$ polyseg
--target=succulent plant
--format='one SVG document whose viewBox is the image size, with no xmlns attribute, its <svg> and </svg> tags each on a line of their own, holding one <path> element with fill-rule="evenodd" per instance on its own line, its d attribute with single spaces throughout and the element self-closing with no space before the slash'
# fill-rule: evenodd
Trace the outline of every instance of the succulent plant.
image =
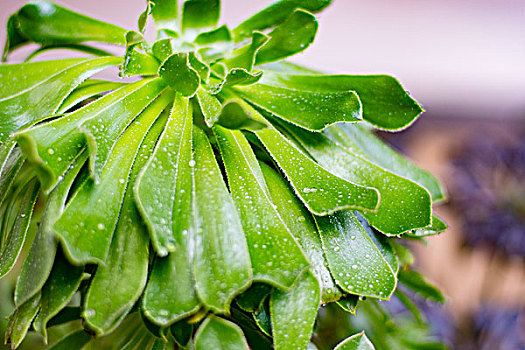
<svg viewBox="0 0 525 350">
<path fill-rule="evenodd" d="M 397 131 L 408 127 L 423 111 L 396 79 L 385 75 L 327 75 L 284 61 L 309 47 L 319 26 L 314 15 L 330 4 L 329 0 L 279 0 L 235 27 L 219 26 L 220 0 L 187 0 L 179 7 L 176 0 L 149 0 L 135 31 L 92 19 L 44 0 L 24 5 L 9 18 L 4 59 L 16 48 L 33 42 L 40 46 L 24 63 L 0 65 L 0 209 L 1 221 L 0 278 L 11 271 L 26 246 L 27 254 L 19 269 L 14 298 L 16 309 L 10 318 L 6 338 L 16 349 L 31 326 L 45 338 L 50 326 L 81 319 L 83 323 L 55 347 L 150 349 L 174 348 L 219 349 L 306 349 L 310 343 L 319 306 L 334 302 L 352 313 L 362 298 L 388 300 L 395 291 L 398 281 L 426 296 L 441 300 L 441 294 L 409 267 L 413 259 L 400 239 L 418 239 L 444 231 L 446 225 L 432 213 L 432 204 L 445 198 L 437 179 L 392 150 L 373 134 L 374 129 Z M 65 48 L 82 52 L 87 57 L 32 61 L 40 52 Z M 337 349 L 368 349 L 373 346 L 361 332 L 341 343 Z M 102 80 L 94 75 L 113 66 L 120 69 L 120 79 Z M 149 17 L 154 19 L 157 32 L 154 44 L 143 36 Z M 123 57 L 110 54 L 104 43 L 122 46 Z"/>
</svg>

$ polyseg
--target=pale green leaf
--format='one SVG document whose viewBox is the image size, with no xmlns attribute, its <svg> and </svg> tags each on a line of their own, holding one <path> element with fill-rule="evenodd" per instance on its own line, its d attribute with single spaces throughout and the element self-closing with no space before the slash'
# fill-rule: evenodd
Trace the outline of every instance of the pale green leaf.
<svg viewBox="0 0 525 350">
<path fill-rule="evenodd" d="M 190 66 L 189 59 L 189 54 L 185 52 L 173 54 L 166 59 L 159 68 L 159 74 L 170 87 L 184 96 L 189 97 L 193 96 L 196 92 L 200 83 L 200 77 L 197 71 Z"/>
<path fill-rule="evenodd" d="M 270 38 L 266 44 L 256 53 L 255 65 L 263 64 L 280 60 L 296 54 L 305 50 L 313 41 L 317 32 L 318 24 L 314 15 L 306 11 L 300 10 L 296 10 L 281 24 L 268 34 Z"/>
</svg>

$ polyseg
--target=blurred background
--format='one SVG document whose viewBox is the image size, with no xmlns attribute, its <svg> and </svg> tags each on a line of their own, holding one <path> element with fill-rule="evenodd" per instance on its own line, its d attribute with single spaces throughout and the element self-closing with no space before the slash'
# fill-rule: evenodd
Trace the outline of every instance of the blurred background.
<svg viewBox="0 0 525 350">
<path fill-rule="evenodd" d="M 313 45 L 303 53 L 293 57 L 292 61 L 330 73 L 372 74 L 384 73 L 396 76 L 427 111 L 410 129 L 398 134 L 381 133 L 382 137 L 397 149 L 434 174 L 445 184 L 449 194 L 448 201 L 437 207 L 437 212 L 449 225 L 449 230 L 440 236 L 429 238 L 426 244 L 414 244 L 418 268 L 445 292 L 448 298 L 443 307 L 422 302 L 434 335 L 455 349 L 525 349 L 525 0 L 366 0 L 335 0 L 333 4 L 320 15 L 319 33 Z M 61 0 L 56 2 L 83 13 L 132 29 L 136 29 L 136 18 L 145 8 L 144 0 Z M 233 27 L 249 14 L 264 8 L 271 0 L 223 0 L 223 21 Z M 23 2 L 19 0 L 0 0 L 0 21 L 4 26 L 9 15 L 17 10 Z M 11 57 L 12 62 L 23 60 L 31 48 L 17 50 Z M 9 306 L 1 305 L 0 313 L 5 313 Z"/>
</svg>

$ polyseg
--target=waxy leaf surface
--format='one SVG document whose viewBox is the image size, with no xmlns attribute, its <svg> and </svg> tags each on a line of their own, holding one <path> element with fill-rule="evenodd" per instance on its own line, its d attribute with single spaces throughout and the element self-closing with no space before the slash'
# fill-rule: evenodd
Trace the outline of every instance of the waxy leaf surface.
<svg viewBox="0 0 525 350">
<path fill-rule="evenodd" d="M 334 350 L 374 350 L 375 348 L 371 342 L 366 336 L 363 332 L 352 336 L 346 339 L 342 342 L 338 344 Z"/>
<path fill-rule="evenodd" d="M 240 131 L 232 131 L 216 126 L 214 129 L 227 173 L 230 190 L 237 207 L 246 236 L 250 253 L 255 281 L 264 281 L 281 288 L 288 288 L 309 265 L 303 253 L 271 202 L 262 173 L 254 154 L 248 142 Z"/>
<path fill-rule="evenodd" d="M 214 316 L 210 316 L 201 324 L 195 336 L 195 350 L 207 350 L 211 349 L 224 350 L 248 350 L 249 348 L 243 333 L 241 329 L 236 324 L 221 318 Z"/>
</svg>

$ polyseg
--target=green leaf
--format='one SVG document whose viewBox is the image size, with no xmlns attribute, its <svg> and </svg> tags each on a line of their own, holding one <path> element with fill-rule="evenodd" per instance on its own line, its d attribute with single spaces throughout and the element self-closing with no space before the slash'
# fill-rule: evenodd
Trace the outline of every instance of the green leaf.
<svg viewBox="0 0 525 350">
<path fill-rule="evenodd" d="M 157 75 L 159 68 L 159 62 L 152 56 L 148 54 L 143 53 L 137 50 L 137 45 L 132 45 L 132 47 L 129 47 L 127 51 L 122 65 L 121 72 L 122 76 L 128 77 L 136 75 L 146 76 L 153 75 Z"/>
<path fill-rule="evenodd" d="M 16 13 L 10 16 L 9 16 L 6 27 L 6 32 L 7 36 L 2 55 L 2 62 L 5 62 L 7 59 L 8 53 L 18 47 L 25 44 L 28 40 L 23 33 L 19 32 L 19 24 L 17 15 Z"/>
<path fill-rule="evenodd" d="M 117 65 L 121 62 L 121 58 L 115 57 L 104 57 L 86 60 L 63 69 L 45 80 L 37 82 L 31 79 L 34 84 L 30 85 L 28 84 L 26 89 L 17 92 L 13 94 L 2 93 L 3 97 L 0 101 L 0 143 L 5 141 L 10 134 L 23 127 L 29 126 L 50 116 L 58 109 L 62 102 L 73 89 L 88 77 L 110 66 Z M 2 65 L 0 71 L 13 71 L 9 74 L 14 78 L 10 81 L 24 80 L 26 76 L 34 74 L 34 70 L 39 66 L 30 67 L 34 69 L 23 69 L 17 74 L 20 65 Z M 50 61 L 52 65 L 57 61 Z M 72 60 L 67 63 L 71 64 Z M 63 67 L 62 63 L 59 64 Z"/>
<path fill-rule="evenodd" d="M 443 190 L 437 179 L 430 173 L 418 167 L 412 162 L 395 151 L 362 125 L 356 124 L 347 124 L 332 127 L 326 130 L 326 134 L 335 142 L 348 149 L 352 152 L 360 155 L 379 166 L 395 174 L 409 179 L 415 182 L 429 191 L 432 197 L 433 202 L 443 200 L 445 197 Z"/>
<path fill-rule="evenodd" d="M 112 91 L 127 85 L 127 83 L 119 82 L 115 82 L 102 80 L 92 79 L 88 79 L 69 94 L 65 100 L 62 103 L 60 107 L 57 111 L 60 114 L 64 113 L 74 107 L 81 102 L 85 101 L 91 98 L 101 97 L 103 93 Z"/>
<path fill-rule="evenodd" d="M 34 321 L 34 329 L 41 334 L 47 343 L 47 324 L 50 319 L 61 311 L 69 302 L 80 285 L 83 275 L 84 267 L 72 265 L 64 256 L 60 249 L 57 252 L 53 267 L 48 279 L 42 289 L 40 304 L 40 310 Z"/>
<path fill-rule="evenodd" d="M 277 61 L 296 54 L 305 50 L 313 41 L 317 32 L 318 24 L 314 15 L 306 11 L 300 10 L 296 10 L 281 24 L 268 34 L 270 39 L 257 53 L 255 61 L 256 65 Z"/>
<path fill-rule="evenodd" d="M 197 100 L 205 120 L 205 122 L 208 127 L 212 127 L 217 121 L 220 115 L 222 109 L 222 105 L 216 97 L 212 95 L 202 88 L 197 89 Z"/>
<path fill-rule="evenodd" d="M 397 288 L 394 294 L 397 298 L 412 314 L 417 322 L 422 325 L 425 325 L 425 322 L 422 317 L 421 313 L 418 308 L 407 295 L 398 288 Z"/>
<path fill-rule="evenodd" d="M 70 192 L 72 185 L 87 159 L 87 152 L 83 152 L 74 162 L 71 169 L 66 173 L 63 179 L 58 185 L 50 194 L 35 238 L 18 276 L 14 298 L 16 305 L 20 305 L 39 292 L 45 283 L 52 269 L 57 247 L 57 243 L 54 231 L 52 227 L 55 222 L 60 216 L 64 209 L 66 200 Z"/>
<path fill-rule="evenodd" d="M 255 83 L 261 79 L 262 75 L 262 71 L 251 73 L 243 68 L 232 68 L 228 73 L 226 77 L 220 83 L 216 84 L 210 86 L 209 91 L 213 94 L 218 94 L 226 87 L 238 85 L 250 85 Z"/>
<path fill-rule="evenodd" d="M 18 33 L 14 34 L 27 38 L 26 42 L 34 42 L 46 45 L 53 44 L 76 43 L 90 41 L 97 41 L 123 45 L 125 44 L 124 37 L 126 30 L 117 26 L 90 18 L 67 9 L 47 1 L 36 1 L 25 5 L 16 13 Z M 10 40 L 10 42 L 16 43 L 15 47 L 21 44 L 18 40 Z M 5 47 L 8 52 L 15 48 L 12 46 Z"/>
<path fill-rule="evenodd" d="M 183 5 L 182 26 L 183 32 L 199 29 L 203 29 L 215 27 L 219 19 L 220 13 L 220 0 L 186 0 Z"/>
<path fill-rule="evenodd" d="M 152 7 L 151 14 L 155 22 L 157 30 L 167 29 L 175 31 L 178 29 L 177 23 L 177 19 L 178 11 L 177 1 L 173 0 L 151 0 L 154 6 Z"/>
<path fill-rule="evenodd" d="M 246 139 L 240 131 L 231 131 L 215 125 L 214 129 L 228 177 L 230 190 L 239 212 L 248 243 L 253 269 L 254 281 L 267 282 L 279 288 L 288 288 L 306 269 L 309 265 L 303 253 L 271 202 L 268 196 L 265 182 L 255 156 Z"/>
<path fill-rule="evenodd" d="M 333 350 L 373 350 L 375 349 L 373 345 L 369 339 L 368 339 L 363 330 L 363 332 L 354 335 L 346 339 L 337 345 Z"/>
<path fill-rule="evenodd" d="M 84 183 L 80 189 L 70 201 L 61 217 L 57 221 L 54 226 L 58 236 L 62 242 L 68 257 L 79 264 L 91 262 L 96 263 L 103 263 L 107 256 L 129 178 L 129 174 L 139 148 L 147 132 L 164 107 L 163 105 L 153 104 L 142 113 L 126 130 L 117 141 L 100 176 L 100 183 L 96 184 L 91 179 Z"/>
<path fill-rule="evenodd" d="M 267 284 L 263 283 L 259 283 L 255 282 L 245 291 L 238 296 L 236 300 L 238 306 L 244 311 L 248 312 L 252 312 L 259 311 L 263 302 L 270 293 L 272 291 L 272 287 Z"/>
<path fill-rule="evenodd" d="M 429 192 L 410 180 L 400 177 L 377 166 L 363 158 L 339 146 L 321 134 L 308 132 L 305 130 L 287 125 L 286 127 L 309 153 L 323 166 L 335 174 L 347 180 L 362 186 L 369 186 L 377 189 L 380 194 L 380 202 L 376 212 L 363 211 L 364 216 L 370 224 L 383 233 L 390 235 L 396 235 L 412 229 L 424 227 L 430 223 L 431 213 L 431 200 Z"/>
<path fill-rule="evenodd" d="M 194 287 L 194 280 L 192 273 L 191 255 L 193 250 L 194 223 L 191 211 L 192 205 L 192 121 L 191 106 L 187 99 L 179 96 L 175 99 L 168 123 L 147 165 L 143 169 L 134 186 L 135 200 L 149 230 L 153 246 L 160 257 L 156 259 L 143 297 L 143 307 L 145 316 L 156 324 L 165 326 L 196 312 L 200 305 Z M 173 252 L 166 257 L 169 252 Z"/>
<path fill-rule="evenodd" d="M 356 311 L 359 300 L 359 297 L 356 295 L 346 295 L 339 300 L 337 301 L 337 305 L 343 309 L 345 311 L 354 315 L 356 314 Z"/>
<path fill-rule="evenodd" d="M 48 349 L 50 350 L 62 350 L 81 349 L 93 338 L 83 330 L 78 330 L 66 336 L 60 340 L 55 344 Z"/>
<path fill-rule="evenodd" d="M 42 46 L 34 51 L 26 57 L 24 61 L 28 62 L 32 60 L 36 57 L 46 52 L 53 50 L 70 50 L 79 52 L 98 57 L 109 56 L 115 56 L 108 51 L 107 51 L 87 45 L 79 44 L 56 44 L 50 45 Z"/>
<path fill-rule="evenodd" d="M 4 229 L 2 233 L 2 238 L 0 246 L 0 278 L 3 278 L 6 274 L 12 270 L 20 254 L 25 241 L 27 232 L 30 224 L 34 206 L 39 192 L 39 185 L 36 179 L 32 179 L 22 190 L 16 192 L 15 198 L 21 198 L 16 215 L 15 221 L 9 229 Z"/>
<path fill-rule="evenodd" d="M 0 208 L 4 202 L 9 199 L 10 189 L 14 187 L 15 180 L 20 172 L 24 164 L 24 159 L 21 153 L 20 148 L 16 148 L 16 142 L 12 139 L 8 139 L 8 141 L 0 145 Z"/>
<path fill-rule="evenodd" d="M 251 44 L 242 47 L 234 51 L 231 56 L 221 61 L 227 68 L 229 70 L 237 68 L 243 68 L 249 72 L 251 72 L 255 63 L 255 58 L 259 50 L 268 42 L 269 38 L 266 34 L 258 32 L 253 32 Z"/>
<path fill-rule="evenodd" d="M 206 62 L 210 62 L 230 55 L 233 49 L 233 45 L 231 33 L 227 26 L 223 25 L 223 26 L 208 32 L 201 33 L 195 38 L 194 43 L 199 46 L 198 53 L 203 57 Z"/>
<path fill-rule="evenodd" d="M 342 211 L 328 217 L 316 217 L 324 250 L 329 264 L 329 268 L 338 286 L 346 292 L 357 295 L 372 297 L 387 300 L 396 288 L 396 276 L 389 265 L 364 229 L 355 215 L 348 211 Z"/>
<path fill-rule="evenodd" d="M 252 313 L 252 316 L 259 330 L 263 333 L 269 337 L 272 337 L 272 322 L 270 314 L 269 298 L 265 298 L 261 304 L 259 309 Z"/>
<path fill-rule="evenodd" d="M 37 293 L 31 298 L 15 309 L 15 310 L 9 319 L 6 332 L 6 344 L 10 344 L 12 349 L 16 349 L 24 339 L 31 324 L 39 309 L 40 293 Z"/>
<path fill-rule="evenodd" d="M 89 328 L 95 330 L 98 335 L 111 332 L 123 319 L 140 297 L 146 284 L 148 272 L 148 252 L 149 238 L 147 228 L 143 222 L 135 205 L 133 191 L 131 186 L 134 182 L 139 172 L 147 162 L 155 146 L 156 142 L 166 123 L 167 115 L 163 113 L 162 117 L 158 118 L 148 132 L 143 142 L 134 164 L 118 221 L 106 263 L 98 267 L 85 298 L 84 309 L 84 318 Z M 86 310 L 96 310 L 96 313 L 90 313 Z"/>
<path fill-rule="evenodd" d="M 162 257 L 175 250 L 175 242 L 184 230 L 189 230 L 192 226 L 189 218 L 192 198 L 191 165 L 192 111 L 187 99 L 182 97 L 175 98 L 167 125 L 150 159 L 139 175 L 134 187 L 136 203 L 148 227 L 154 248 L 158 255 Z"/>
<path fill-rule="evenodd" d="M 412 270 L 400 270 L 398 274 L 399 281 L 404 285 L 416 292 L 421 294 L 423 297 L 431 299 L 441 303 L 445 302 L 445 298 L 439 289 L 428 282 L 424 278 L 419 272 Z"/>
<path fill-rule="evenodd" d="M 280 24 L 286 20 L 293 13 L 300 8 L 313 13 L 319 12 L 331 3 L 331 0 L 279 0 L 274 2 L 269 6 L 243 22 L 237 27 L 234 29 L 233 33 L 236 41 L 240 41 L 245 38 L 250 36 L 253 31 L 262 31 Z"/>
<path fill-rule="evenodd" d="M 55 186 L 77 156 L 85 146 L 85 138 L 79 129 L 80 124 L 89 119 L 109 114 L 113 116 L 118 114 L 125 110 L 125 97 L 149 81 L 145 80 L 127 85 L 65 116 L 17 133 L 16 138 L 25 155 L 35 170 L 42 185 L 43 192 L 48 192 Z"/>
<path fill-rule="evenodd" d="M 196 92 L 200 83 L 200 77 L 197 71 L 189 65 L 189 55 L 186 51 L 181 53 L 176 53 L 168 57 L 162 64 L 159 69 L 159 74 L 171 88 L 183 95 L 185 97 L 192 97 Z"/>
<path fill-rule="evenodd" d="M 138 19 L 138 28 L 140 33 L 144 34 L 146 27 L 148 18 L 151 13 L 152 9 L 155 5 L 152 1 L 148 0 L 147 2 L 146 9 L 145 11 L 141 13 Z"/>
<path fill-rule="evenodd" d="M 184 320 L 181 321 L 177 322 L 170 326 L 170 331 L 176 343 L 181 347 L 185 348 L 190 341 L 195 327 Z"/>
<path fill-rule="evenodd" d="M 256 133 L 257 135 L 292 185 L 297 195 L 311 212 L 318 215 L 326 215 L 336 211 L 349 208 L 374 210 L 377 206 L 379 201 L 378 191 L 373 188 L 356 185 L 334 175 L 320 166 L 305 154 L 288 139 L 271 126 Z"/>
<path fill-rule="evenodd" d="M 310 269 L 321 283 L 321 298 L 323 302 L 335 301 L 341 297 L 341 293 L 332 278 L 323 251 L 322 245 L 316 225 L 310 213 L 307 209 L 297 197 L 287 181 L 278 173 L 266 164 L 261 162 L 260 165 L 265 178 L 272 201 L 276 206 L 281 217 L 296 239 L 309 261 L 311 265 Z"/>
<path fill-rule="evenodd" d="M 162 62 L 167 59 L 167 58 L 173 54 L 173 48 L 172 39 L 170 38 L 166 38 L 158 40 L 153 44 L 152 48 L 152 52 L 155 57 L 160 61 Z"/>
<path fill-rule="evenodd" d="M 269 112 L 274 114 L 280 118 L 306 129 L 314 131 L 320 131 L 333 124 L 340 122 L 355 122 L 361 120 L 361 105 L 358 96 L 352 91 L 331 93 L 304 91 L 299 90 L 273 86 L 258 83 L 250 86 L 236 86 L 234 90 L 250 102 Z"/>
<path fill-rule="evenodd" d="M 417 102 L 409 96 L 402 86 L 395 78 L 385 75 L 294 75 L 268 72 L 267 80 L 263 83 L 267 84 L 316 92 L 331 93 L 338 93 L 348 91 L 353 91 L 358 95 L 362 105 L 364 120 L 379 128 L 389 130 L 399 130 L 407 127 L 424 111 Z"/>
<path fill-rule="evenodd" d="M 146 83 L 125 97 L 118 105 L 104 113 L 99 113 L 97 117 L 86 120 L 80 124 L 79 129 L 85 136 L 87 143 L 90 156 L 90 172 L 97 183 L 112 151 L 115 150 L 116 141 L 126 128 L 130 126 L 137 116 L 142 112 L 159 114 L 173 99 L 173 93 L 165 90 L 166 86 L 162 79 L 154 78 L 148 81 L 142 80 Z"/>
<path fill-rule="evenodd" d="M 208 140 L 203 131 L 199 129 L 194 129 L 194 204 L 195 234 L 194 269 L 197 293 L 205 305 L 213 311 L 219 313 L 228 313 L 231 300 L 241 291 L 250 286 L 252 274 L 250 257 L 242 226 L 233 201 L 223 181 L 222 175 Z"/>
<path fill-rule="evenodd" d="M 281 291 L 275 290 L 270 299 L 270 304 L 272 323 L 272 334 L 274 338 L 274 345 L 276 350 L 283 349 L 283 350 L 294 349 L 301 350 L 306 348 L 310 340 L 320 301 L 320 291 L 319 282 L 315 276 L 309 271 L 288 291 Z"/>
<path fill-rule="evenodd" d="M 197 72 L 201 80 L 205 83 L 207 83 L 209 79 L 210 75 L 210 67 L 205 63 L 200 60 L 194 52 L 193 51 L 189 53 L 189 58 L 188 58 L 190 66 Z"/>
<path fill-rule="evenodd" d="M 434 235 L 439 234 L 443 232 L 448 228 L 446 223 L 436 215 L 432 215 L 432 222 L 430 225 L 423 228 L 412 230 L 405 233 L 406 237 L 416 238 L 425 237 Z"/>
<path fill-rule="evenodd" d="M 247 106 L 245 102 L 239 99 L 231 99 L 224 102 L 219 114 L 217 115 L 215 123 L 229 129 L 241 129 L 253 131 L 257 131 L 265 128 L 267 125 L 261 118 L 255 117 L 251 108 L 246 108 Z"/>
<path fill-rule="evenodd" d="M 207 350 L 211 349 L 222 350 L 248 350 L 248 345 L 241 329 L 233 323 L 224 319 L 214 316 L 210 316 L 200 326 L 195 336 L 195 350 Z"/>
</svg>

